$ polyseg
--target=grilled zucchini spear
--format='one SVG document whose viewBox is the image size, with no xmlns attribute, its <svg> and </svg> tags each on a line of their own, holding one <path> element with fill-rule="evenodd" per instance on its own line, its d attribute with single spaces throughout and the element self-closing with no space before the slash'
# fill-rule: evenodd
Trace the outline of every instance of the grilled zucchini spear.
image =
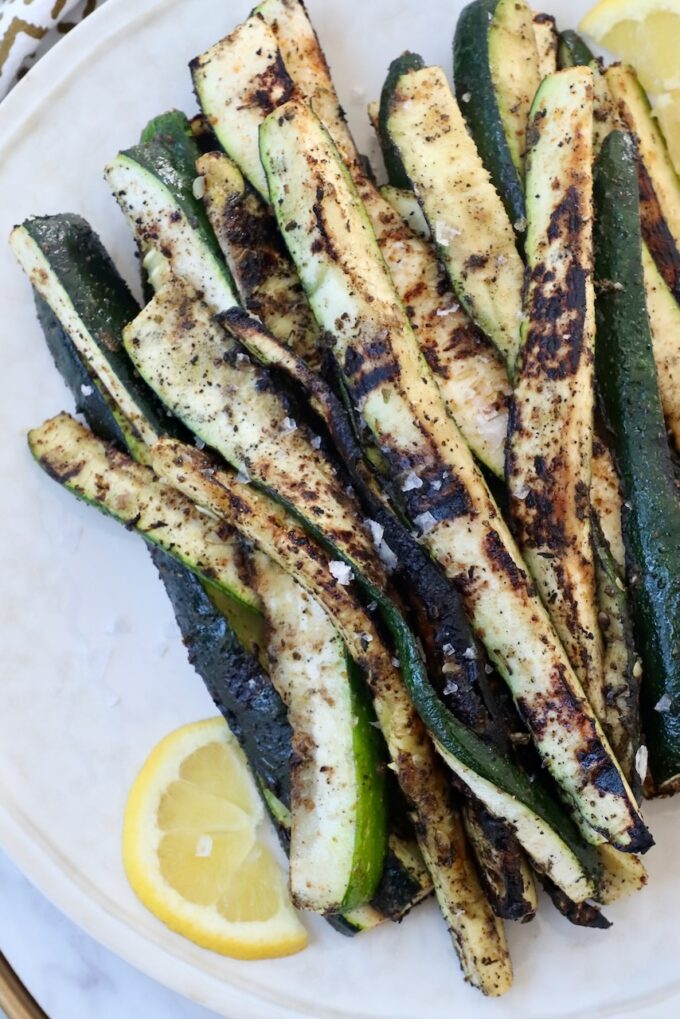
<svg viewBox="0 0 680 1019">
<path fill-rule="evenodd" d="M 523 264 L 516 248 L 512 225 L 477 150 L 441 68 L 429 67 L 403 74 L 393 92 L 387 124 L 390 139 L 397 150 L 429 224 L 439 256 L 446 268 L 457 296 L 471 317 L 494 342 L 505 358 L 512 374 L 520 342 L 519 334 L 522 311 Z"/>
<path fill-rule="evenodd" d="M 575 67 L 544 78 L 531 110 L 527 175 L 527 241 L 528 280 L 522 336 L 523 342 L 517 366 L 509 430 L 506 463 L 512 513 L 522 551 L 561 640 L 599 720 L 604 723 L 603 648 L 599 626 L 589 504 L 594 398 L 594 308 L 592 234 L 592 72 L 586 67 Z"/>
<path fill-rule="evenodd" d="M 234 538 L 203 513 L 196 517 L 194 505 L 182 503 L 174 489 L 165 500 L 159 482 L 146 483 L 147 469 L 123 459 L 123 471 L 111 472 L 109 489 L 100 485 L 93 495 L 145 537 L 158 550 L 155 559 L 165 583 L 170 571 L 173 603 L 180 606 L 182 631 L 188 630 L 192 652 L 201 660 L 200 672 L 221 709 L 236 726 L 257 774 L 263 779 L 268 804 L 281 831 L 282 815 L 272 808 L 272 798 L 283 796 L 285 810 L 289 804 L 289 781 L 270 783 L 271 776 L 289 772 L 290 730 L 283 732 L 261 679 L 257 681 L 259 693 L 244 697 L 246 680 L 254 674 L 233 639 L 221 612 L 234 622 L 245 643 L 258 638 L 260 599 L 241 579 L 236 564 L 239 557 Z M 137 307 L 99 241 L 84 221 L 69 216 L 40 221 L 43 235 L 61 240 L 54 249 L 44 243 L 45 256 L 59 263 L 67 299 L 75 288 L 79 316 L 66 299 L 55 303 L 69 328 L 78 336 L 96 332 L 98 318 L 106 311 L 109 323 L 119 328 L 122 311 Z M 139 455 L 140 441 L 92 369 L 80 355 L 51 308 L 40 298 L 37 310 L 57 366 L 98 434 Z M 398 918 L 432 887 L 416 864 L 414 850 L 395 830 L 374 907 L 347 910 L 332 922 L 346 933 L 379 923 L 387 916 Z M 378 827 L 364 824 L 357 827 L 356 849 L 357 869 L 350 876 L 343 907 L 365 895 L 380 873 L 381 840 Z M 379 782 L 370 763 L 375 733 L 362 711 L 359 725 L 347 729 L 352 738 L 357 775 L 368 768 L 368 786 L 354 802 L 364 818 L 374 816 L 376 825 L 381 817 L 381 806 L 367 808 L 365 803 L 383 799 L 370 789 Z M 107 350 L 117 351 L 118 383 L 127 387 L 123 395 L 137 407 L 156 407 L 153 394 L 131 369 L 121 345 L 114 347 L 114 333 L 107 337 Z M 170 566 L 160 547 L 165 547 L 211 581 L 204 580 L 205 593 L 184 567 Z M 317 814 L 320 852 L 325 837 L 335 838 L 325 816 Z M 109 451 L 103 460 L 101 444 L 94 459 L 97 480 L 109 465 Z M 342 692 L 350 676 L 343 661 L 333 677 Z M 272 764 L 270 758 L 282 745 L 283 763 Z M 163 408 L 161 425 L 176 427 Z M 219 649 L 225 645 L 227 655 L 219 671 Z M 287 814 L 283 841 L 287 844 L 291 817 Z M 199 640 L 196 630 L 208 626 L 210 632 Z M 334 876 L 340 884 L 344 878 L 341 865 Z M 270 705 L 265 713 L 256 711 L 258 703 Z M 335 749 L 344 758 L 341 740 L 336 740 Z M 351 811 L 347 813 L 348 831 L 354 822 Z M 319 901 L 320 910 L 330 903 Z"/>
<path fill-rule="evenodd" d="M 365 174 L 343 116 L 322 50 L 303 5 L 297 0 L 267 0 L 234 32 L 192 62 L 194 84 L 201 106 L 210 119 L 220 143 L 253 187 L 268 201 L 267 186 L 259 157 L 257 131 L 265 116 L 295 91 L 312 103 L 339 147 L 364 200 L 382 252 L 393 275 L 398 292 L 408 309 L 419 341 L 431 361 L 453 380 L 448 391 L 449 407 L 476 455 L 496 473 L 502 475 L 502 454 L 506 420 L 504 403 L 509 391 L 506 373 L 493 349 L 458 306 L 430 244 L 413 234 Z"/>
<path fill-rule="evenodd" d="M 555 18 L 551 15 L 544 13 L 538 13 L 533 16 L 532 23 L 538 58 L 539 81 L 557 70 L 557 60 L 559 41 Z"/>
<path fill-rule="evenodd" d="M 261 324 L 244 313 L 233 311 L 222 316 L 222 321 L 258 360 L 282 370 L 298 385 L 313 409 L 322 419 L 372 519 L 376 543 L 383 556 L 396 558 L 396 569 L 402 573 L 408 599 L 415 611 L 433 675 L 441 677 L 440 695 L 454 714 L 486 739 L 507 750 L 495 714 L 490 718 L 486 710 L 495 711 L 486 679 L 482 653 L 476 654 L 476 643 L 464 613 L 459 595 L 427 553 L 385 506 L 363 464 L 362 454 L 342 406 L 322 380 L 264 329 Z M 534 883 L 525 860 L 510 832 L 478 802 L 464 810 L 466 829 L 481 867 L 482 876 L 496 914 L 505 918 L 528 919 L 535 913 L 536 904 Z"/>
<path fill-rule="evenodd" d="M 326 609 L 355 660 L 363 667 L 372 691 L 378 719 L 385 735 L 395 771 L 416 817 L 421 848 L 434 881 L 436 894 L 455 940 L 466 977 L 489 994 L 502 993 L 509 985 L 511 974 L 502 928 L 486 901 L 466 850 L 460 817 L 450 802 L 448 783 L 387 650 L 368 613 L 362 609 L 355 596 L 338 567 L 345 565 L 324 551 L 278 507 L 250 485 L 244 486 L 193 449 L 167 441 L 157 443 L 153 461 L 158 473 L 202 505 L 232 522 L 263 552 L 296 578 Z M 405 671 L 414 667 L 414 662 L 404 662 Z"/>
<path fill-rule="evenodd" d="M 644 849 L 652 844 L 633 799 L 542 606 L 525 573 L 516 548 L 459 433 L 440 398 L 394 290 L 362 206 L 332 141 L 308 107 L 291 101 L 268 117 L 261 129 L 261 151 L 270 186 L 272 203 L 288 245 L 320 325 L 332 337 L 334 353 L 352 398 L 389 461 L 394 479 L 401 485 L 408 515 L 422 532 L 424 543 L 462 591 L 471 618 L 491 657 L 507 681 L 548 767 L 577 811 L 584 828 L 593 840 L 609 840 L 624 850 Z"/>
<path fill-rule="evenodd" d="M 627 570 L 644 666 L 641 701 L 653 780 L 661 792 L 676 792 L 680 770 L 680 672 L 677 655 L 680 608 L 680 580 L 677 569 L 677 554 L 680 547 L 680 515 L 673 469 L 659 395 L 644 289 L 635 144 L 631 136 L 615 130 L 606 139 L 596 165 L 595 184 L 596 220 L 595 226 L 596 278 L 604 282 L 597 295 L 597 378 L 621 474 L 625 503 L 623 523 Z"/>
<path fill-rule="evenodd" d="M 459 15 L 454 38 L 454 76 L 456 97 L 477 149 L 521 242 L 526 228 L 523 181 L 527 123 L 530 107 L 541 79 L 538 54 L 531 10 L 523 0 L 473 0 Z"/>
<path fill-rule="evenodd" d="M 633 70 L 625 65 L 615 64 L 606 69 L 605 78 L 623 125 L 636 136 L 638 151 L 638 166 L 642 236 L 660 272 L 676 299 L 680 304 L 680 181 L 676 173 L 663 136 L 653 116 L 649 102 Z"/>
</svg>

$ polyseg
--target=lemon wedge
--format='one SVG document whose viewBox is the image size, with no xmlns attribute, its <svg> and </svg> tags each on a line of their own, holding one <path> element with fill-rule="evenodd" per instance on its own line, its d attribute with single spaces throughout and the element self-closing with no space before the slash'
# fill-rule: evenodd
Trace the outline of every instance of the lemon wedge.
<svg viewBox="0 0 680 1019">
<path fill-rule="evenodd" d="M 664 133 L 676 170 L 680 170 L 680 0 L 600 0 L 581 21 L 579 28 L 616 57 L 634 66 L 643 87 L 650 95 L 655 114 Z"/>
<path fill-rule="evenodd" d="M 156 746 L 144 764 L 130 792 L 124 819 L 123 858 L 129 882 L 142 903 L 171 929 L 204 948 L 243 960 L 289 955 L 305 947 L 308 937 L 291 903 L 283 873 L 269 849 L 257 835 L 265 817 L 261 801 L 241 749 L 224 720 L 219 717 L 185 726 L 171 733 Z"/>
</svg>

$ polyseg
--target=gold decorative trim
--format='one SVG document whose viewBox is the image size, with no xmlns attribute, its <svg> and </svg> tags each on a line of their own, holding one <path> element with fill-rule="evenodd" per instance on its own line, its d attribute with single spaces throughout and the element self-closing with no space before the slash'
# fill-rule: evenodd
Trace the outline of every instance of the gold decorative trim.
<svg viewBox="0 0 680 1019">
<path fill-rule="evenodd" d="M 4 956 L 0 952 L 0 1009 L 4 1011 L 9 1019 L 50 1019 L 40 1007 L 20 980 Z"/>
<path fill-rule="evenodd" d="M 14 43 L 20 33 L 24 33 L 34 39 L 39 40 L 46 34 L 47 29 L 43 27 L 15 17 L 6 31 L 0 41 L 0 72 L 1 72 Z"/>
</svg>

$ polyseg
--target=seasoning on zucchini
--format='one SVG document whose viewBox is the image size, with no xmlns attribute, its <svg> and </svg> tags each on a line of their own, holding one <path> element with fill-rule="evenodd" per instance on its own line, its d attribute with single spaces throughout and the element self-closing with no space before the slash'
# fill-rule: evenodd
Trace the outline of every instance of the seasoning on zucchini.
<svg viewBox="0 0 680 1019">
<path fill-rule="evenodd" d="M 424 59 L 418 54 L 406 51 L 391 63 L 384 83 L 382 87 L 377 120 L 377 133 L 382 152 L 389 184 L 396 188 L 410 190 L 411 186 L 410 180 L 406 174 L 398 154 L 391 142 L 387 130 L 387 120 L 392 92 L 402 74 L 409 70 L 425 67 Z"/>
<path fill-rule="evenodd" d="M 160 476 L 212 512 L 228 520 L 284 569 L 293 570 L 300 583 L 328 609 L 354 658 L 363 667 L 374 694 L 376 711 L 394 760 L 394 743 L 386 731 L 399 726 L 392 739 L 411 731 L 414 740 L 422 729 L 400 683 L 386 682 L 390 657 L 369 614 L 361 608 L 350 584 L 336 584 L 332 578 L 338 573 L 333 545 L 306 535 L 279 511 L 276 515 L 264 497 L 250 486 L 244 491 L 226 472 L 213 468 L 203 454 L 171 439 L 163 440 L 155 448 L 154 465 Z M 506 756 L 491 748 L 447 710 L 427 678 L 419 649 L 398 611 L 385 595 L 357 573 L 353 574 L 361 587 L 376 601 L 383 620 L 393 638 L 403 680 L 441 755 L 460 779 L 497 816 L 507 820 L 537 867 L 546 872 L 576 901 L 594 895 L 599 878 L 599 865 L 594 848 L 583 841 L 572 821 L 538 783 L 533 784 Z M 407 795 L 417 803 L 422 793 L 416 774 L 409 776 L 398 766 L 397 773 Z M 402 713 L 408 709 L 413 729 L 401 728 Z M 433 765 L 429 757 L 418 762 L 418 768 Z M 412 754 L 413 741 L 407 740 L 408 754 Z M 398 711 L 390 715 L 388 705 Z"/>
<path fill-rule="evenodd" d="M 549 74 L 555 73 L 557 69 L 557 59 L 559 40 L 555 17 L 546 13 L 535 13 L 532 22 L 537 51 L 539 77 L 540 81 Z"/>
<path fill-rule="evenodd" d="M 416 344 L 408 320 L 398 303 L 364 210 L 328 136 L 307 106 L 292 101 L 269 117 L 261 129 L 261 151 L 270 186 L 273 206 L 281 224 L 296 222 L 285 237 L 319 324 L 333 340 L 333 351 L 353 400 L 389 462 L 395 483 L 401 484 L 407 515 L 422 533 L 422 540 L 449 577 L 460 586 L 473 624 L 483 638 L 490 656 L 510 686 L 547 765 L 577 810 L 591 839 L 610 839 L 622 848 L 642 849 L 651 843 L 631 793 L 607 745 L 544 610 L 523 569 L 516 547 L 455 425 L 447 413 Z M 547 709 L 547 701 L 560 705 L 559 713 Z"/>
<path fill-rule="evenodd" d="M 324 452 L 313 445 L 314 435 L 304 422 L 297 420 L 265 369 L 252 363 L 227 332 L 217 324 L 194 290 L 175 279 L 160 289 L 154 298 L 124 331 L 124 344 L 141 376 L 186 426 L 205 443 L 216 450 L 248 480 L 274 490 L 289 503 L 306 506 L 317 524 L 381 585 L 385 581 L 368 531 L 356 525 L 362 517 L 355 500 Z"/>
<path fill-rule="evenodd" d="M 131 226 L 144 261 L 144 266 L 152 275 L 154 270 L 162 281 L 170 272 L 204 292 L 205 300 L 219 310 L 225 310 L 237 303 L 232 282 L 203 206 L 194 193 L 196 171 L 191 157 L 199 152 L 191 137 L 184 140 L 188 153 L 181 150 L 181 136 L 175 135 L 172 147 L 156 141 L 138 145 L 119 153 L 105 169 L 105 176 L 113 194 Z M 151 278 L 152 287 L 157 288 L 158 282 Z"/>
<path fill-rule="evenodd" d="M 264 632 L 260 632 L 260 599 L 244 583 L 227 597 L 213 582 L 200 581 L 188 568 L 152 544 L 149 549 L 172 603 L 190 659 L 245 750 L 285 850 L 289 849 L 291 820 L 290 789 L 291 730 L 282 701 L 253 655 L 265 645 Z M 371 905 L 346 909 L 328 920 L 345 935 L 373 927 L 387 919 L 398 920 L 433 889 L 413 839 L 403 805 L 394 795 L 389 797 L 391 830 L 385 865 Z M 56 364 L 96 435 L 125 449 L 130 433 L 118 408 L 109 400 L 102 402 L 99 379 L 86 366 L 50 307 L 37 297 L 38 312 L 45 337 Z M 376 738 L 369 720 L 352 731 L 356 734 L 368 733 L 368 741 Z M 135 376 L 136 392 L 144 391 L 144 383 Z M 224 537 L 225 549 L 232 539 Z M 246 651 L 255 641 L 252 653 Z"/>
<path fill-rule="evenodd" d="M 489 174 L 484 166 L 442 70 L 434 66 L 402 74 L 392 95 L 387 123 L 390 139 L 396 147 L 429 224 L 439 256 L 446 268 L 457 296 L 470 316 L 496 345 L 504 356 L 512 373 L 519 346 L 519 332 L 522 313 L 523 264 L 515 246 L 513 229 Z"/>
<path fill-rule="evenodd" d="M 134 372 L 121 343 L 122 329 L 138 313 L 139 307 L 97 236 L 84 219 L 71 213 L 53 216 L 30 218 L 11 232 L 10 243 L 15 256 L 37 292 L 50 307 L 86 362 L 100 379 L 113 401 L 120 407 L 140 444 L 152 442 L 168 428 L 165 413 L 151 393 L 141 392 L 135 384 Z"/>
<path fill-rule="evenodd" d="M 440 367 L 440 375 L 451 380 L 447 388 L 451 410 L 474 453 L 496 473 L 501 473 L 505 418 L 501 409 L 508 391 L 506 372 L 458 306 L 431 244 L 415 236 L 365 175 L 336 94 L 322 49 L 303 5 L 295 0 L 266 0 L 241 27 L 194 62 L 198 98 L 211 113 L 221 142 L 252 186 L 269 200 L 258 150 L 258 127 L 271 108 L 281 103 L 292 87 L 310 102 L 341 151 L 366 206 L 383 255 L 391 271 L 398 294 L 409 312 L 420 345 Z M 267 86 L 267 101 L 254 105 L 247 97 L 258 93 L 263 80 Z M 233 65 L 251 68 L 252 76 L 230 73 Z M 260 43 L 251 53 L 245 40 L 254 34 Z M 236 114 L 243 103 L 249 103 L 247 118 Z M 268 63 L 260 64 L 269 53 Z"/>
<path fill-rule="evenodd" d="M 520 547 L 568 656 L 600 722 L 604 722 L 603 647 L 599 625 L 589 503 L 594 403 L 594 311 L 592 229 L 592 72 L 586 67 L 575 67 L 547 76 L 540 85 L 531 111 L 527 173 L 527 284 L 522 332 L 523 344 L 517 363 L 507 446 L 506 468 L 512 511 Z"/>
<path fill-rule="evenodd" d="M 498 710 L 486 679 L 486 663 L 467 620 L 458 591 L 395 515 L 376 489 L 373 477 L 367 472 L 362 455 L 343 407 L 328 386 L 287 348 L 268 333 L 261 324 L 243 311 L 232 310 L 219 318 L 260 362 L 282 369 L 300 388 L 324 423 L 371 518 L 375 541 L 383 557 L 392 558 L 408 603 L 418 624 L 418 631 L 424 645 L 428 666 L 441 698 L 454 715 L 500 749 L 509 750 L 498 720 Z M 495 818 L 477 802 L 464 811 L 465 824 L 495 913 L 505 918 L 530 919 L 536 909 L 534 883 L 522 851 L 502 820 Z"/>
<path fill-rule="evenodd" d="M 605 78 L 624 126 L 636 136 L 638 159 L 642 236 L 661 274 L 680 303 L 680 181 L 674 167 L 664 138 L 653 115 L 649 101 L 633 70 L 626 65 L 614 64 L 606 69 Z"/>
<path fill-rule="evenodd" d="M 209 152 L 199 158 L 195 167 L 204 184 L 204 201 L 207 213 L 244 307 L 260 318 L 276 337 L 286 343 L 313 368 L 319 368 L 322 352 L 319 332 L 294 267 L 271 212 L 256 192 L 248 186 L 237 166 L 223 153 Z"/>
<path fill-rule="evenodd" d="M 157 442 L 152 460 L 159 475 L 201 505 L 230 521 L 258 548 L 291 574 L 327 609 L 353 658 L 365 673 L 395 773 L 413 811 L 420 847 L 433 879 L 438 902 L 456 945 L 466 978 L 489 994 L 501 994 L 511 983 L 511 972 L 503 928 L 486 901 L 466 846 L 461 818 L 451 801 L 448 781 L 386 646 L 367 611 L 363 609 L 354 592 L 350 564 L 325 550 L 283 511 L 251 485 L 241 485 L 196 450 L 170 439 Z M 417 668 L 424 675 L 422 663 L 410 633 L 407 645 L 396 648 L 404 675 Z M 362 581 L 373 598 L 395 610 L 382 591 Z M 479 741 L 482 753 L 490 751 Z"/>
<path fill-rule="evenodd" d="M 454 77 L 456 98 L 483 163 L 488 172 L 522 244 L 525 230 L 524 169 L 525 139 L 529 110 L 540 81 L 539 61 L 530 7 L 522 0 L 474 0 L 462 10 L 457 23 L 453 45 Z"/>
<path fill-rule="evenodd" d="M 290 883 L 293 900 L 298 907 L 322 913 L 342 912 L 371 900 L 380 879 L 386 847 L 386 806 L 382 741 L 372 723 L 374 718 L 360 674 L 346 651 L 341 638 L 322 606 L 307 594 L 293 578 L 259 551 L 249 556 L 250 574 L 255 589 L 261 598 L 268 629 L 268 655 L 271 679 L 286 705 L 292 729 Z"/>
<path fill-rule="evenodd" d="M 623 527 L 628 581 L 643 666 L 641 708 L 652 777 L 660 793 L 676 792 L 680 770 L 680 667 L 677 652 L 680 635 L 680 574 L 677 560 L 680 543 L 680 509 L 659 393 L 644 287 L 635 142 L 630 135 L 615 130 L 606 139 L 595 167 L 595 239 L 597 295 L 596 305 L 598 340 L 596 350 L 597 380 L 621 476 L 624 499 Z M 642 754 L 636 762 L 642 781 L 645 769 Z"/>
</svg>

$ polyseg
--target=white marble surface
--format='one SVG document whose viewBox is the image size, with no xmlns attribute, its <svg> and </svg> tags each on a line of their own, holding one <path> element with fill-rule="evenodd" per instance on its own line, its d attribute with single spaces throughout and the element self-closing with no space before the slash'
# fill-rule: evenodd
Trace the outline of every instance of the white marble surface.
<svg viewBox="0 0 680 1019">
<path fill-rule="evenodd" d="M 123 1017 L 151 1019 L 214 1019 L 215 1014 L 182 998 L 143 975 L 106 950 L 73 924 L 39 893 L 4 854 L 0 851 L 0 948 L 22 980 L 51 1019 L 119 1019 Z"/>
</svg>

